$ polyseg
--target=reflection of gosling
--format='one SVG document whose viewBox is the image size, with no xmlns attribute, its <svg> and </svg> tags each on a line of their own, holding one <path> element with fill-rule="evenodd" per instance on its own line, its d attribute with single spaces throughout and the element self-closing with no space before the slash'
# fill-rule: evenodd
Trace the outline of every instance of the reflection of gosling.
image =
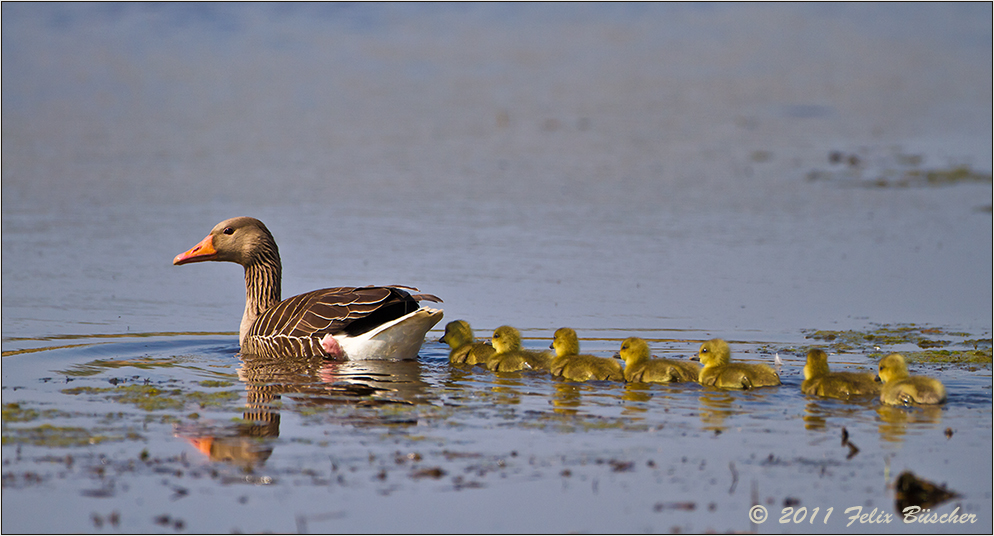
<svg viewBox="0 0 994 536">
<path fill-rule="evenodd" d="M 804 394 L 843 399 L 847 399 L 854 396 L 879 394 L 881 390 L 881 384 L 875 381 L 874 376 L 870 373 L 842 372 L 830 373 L 827 361 L 827 355 L 822 349 L 811 349 L 807 355 L 807 361 L 803 370 L 805 379 L 800 387 Z"/>
<path fill-rule="evenodd" d="M 703 385 L 708 385 L 725 389 L 748 389 L 756 387 L 781 385 L 780 379 L 777 373 L 769 366 L 762 364 L 730 363 L 730 350 L 728 345 L 723 339 L 713 339 L 703 343 L 697 355 L 703 366 L 699 374 L 699 382 Z"/>
<path fill-rule="evenodd" d="M 883 403 L 893 405 L 924 404 L 940 404 L 946 400 L 946 392 L 944 386 L 938 380 L 922 376 L 910 376 L 903 356 L 895 353 L 887 356 L 880 361 L 879 366 L 878 377 L 883 383 L 880 399 Z"/>
<path fill-rule="evenodd" d="M 618 381 L 624 381 L 624 374 L 620 362 L 614 359 L 606 358 L 583 354 L 579 354 L 579 343 L 576 333 L 572 328 L 559 328 L 555 333 L 553 342 L 550 347 L 555 349 L 556 356 L 550 364 L 550 372 L 571 381 L 603 380 Z"/>
<path fill-rule="evenodd" d="M 618 356 L 625 361 L 624 375 L 627 382 L 681 382 L 698 381 L 701 366 L 691 362 L 665 359 L 650 359 L 650 350 L 646 341 L 635 337 L 630 337 L 623 342 Z"/>
<path fill-rule="evenodd" d="M 510 326 L 501 326 L 493 333 L 492 344 L 496 352 L 486 360 L 486 367 L 493 371 L 510 372 L 528 369 L 547 369 L 552 356 L 547 352 L 543 353 L 521 349 L 520 331 Z"/>
<path fill-rule="evenodd" d="M 443 337 L 439 340 L 450 345 L 451 349 L 449 357 L 451 364 L 485 364 L 488 358 L 496 352 L 488 342 L 475 341 L 470 325 L 463 319 L 447 323 Z"/>
</svg>

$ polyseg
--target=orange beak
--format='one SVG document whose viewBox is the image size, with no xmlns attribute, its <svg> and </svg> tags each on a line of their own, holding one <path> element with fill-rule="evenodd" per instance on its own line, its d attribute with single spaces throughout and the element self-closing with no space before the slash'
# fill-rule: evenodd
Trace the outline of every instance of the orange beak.
<svg viewBox="0 0 994 536">
<path fill-rule="evenodd" d="M 211 449 L 214 439 L 213 437 L 204 437 L 202 438 L 186 438 L 196 449 L 206 455 L 210 456 L 211 452 Z"/>
<path fill-rule="evenodd" d="M 213 235 L 209 235 L 189 250 L 176 256 L 173 261 L 173 265 L 180 265 L 188 263 L 212 260 L 216 256 L 217 252 L 214 247 L 212 241 Z"/>
</svg>

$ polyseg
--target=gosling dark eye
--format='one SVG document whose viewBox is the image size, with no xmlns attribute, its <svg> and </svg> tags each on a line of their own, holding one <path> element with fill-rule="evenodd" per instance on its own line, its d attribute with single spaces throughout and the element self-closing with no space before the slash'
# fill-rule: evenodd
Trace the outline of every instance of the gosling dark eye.
<svg viewBox="0 0 994 536">
<path fill-rule="evenodd" d="M 223 231 L 223 234 L 230 235 L 231 235 L 234 233 L 234 229 L 230 227 L 226 227 Z"/>
</svg>

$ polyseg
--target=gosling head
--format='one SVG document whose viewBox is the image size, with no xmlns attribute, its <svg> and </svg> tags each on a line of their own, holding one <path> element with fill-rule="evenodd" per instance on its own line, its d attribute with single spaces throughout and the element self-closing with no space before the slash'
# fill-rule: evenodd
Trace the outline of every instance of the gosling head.
<svg viewBox="0 0 994 536">
<path fill-rule="evenodd" d="M 704 367 L 723 365 L 730 363 L 730 350 L 727 342 L 721 339 L 712 339 L 702 343 L 697 357 Z"/>
<path fill-rule="evenodd" d="M 879 364 L 877 378 L 884 383 L 899 380 L 908 377 L 909 375 L 905 359 L 901 354 L 893 353 L 883 358 Z"/>
<path fill-rule="evenodd" d="M 829 369 L 827 361 L 827 355 L 822 349 L 811 349 L 807 355 L 807 361 L 803 371 L 805 380 L 809 380 L 816 377 L 825 375 L 829 373 Z"/>
<path fill-rule="evenodd" d="M 626 364 L 627 368 L 638 362 L 649 359 L 650 355 L 650 350 L 647 342 L 642 339 L 635 337 L 630 337 L 623 341 L 618 355 Z"/>
<path fill-rule="evenodd" d="M 457 320 L 448 323 L 445 328 L 445 333 L 439 340 L 444 343 L 447 343 L 452 349 L 473 342 L 473 334 L 470 325 L 465 320 Z"/>
<path fill-rule="evenodd" d="M 520 332 L 516 329 L 510 326 L 505 326 L 500 327 L 495 330 L 492 339 L 492 345 L 497 353 L 502 353 L 521 349 L 521 341 Z"/>
<path fill-rule="evenodd" d="M 550 347 L 554 349 L 557 356 L 574 355 L 579 354 L 579 345 L 578 338 L 574 330 L 568 327 L 558 328 L 554 334 L 554 339 Z"/>
</svg>

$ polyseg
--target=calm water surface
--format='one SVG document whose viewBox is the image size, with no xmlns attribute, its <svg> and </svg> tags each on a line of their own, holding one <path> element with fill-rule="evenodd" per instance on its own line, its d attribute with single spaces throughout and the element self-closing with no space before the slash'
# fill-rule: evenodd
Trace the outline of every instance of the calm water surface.
<svg viewBox="0 0 994 536">
<path fill-rule="evenodd" d="M 801 366 L 815 330 L 905 330 L 950 351 L 989 350 L 992 322 L 991 5 L 686 5 L 78 5 L 4 3 L 3 8 L 3 532 L 704 532 L 985 532 L 991 530 L 992 381 L 989 363 L 912 365 L 946 383 L 951 399 L 941 408 L 886 409 L 873 401 L 846 403 L 801 396 Z M 784 363 L 782 387 L 732 394 L 691 386 L 563 382 L 542 374 L 507 374 L 450 367 L 438 330 L 431 332 L 417 362 L 373 364 L 265 361 L 238 354 L 236 334 L 244 297 L 240 267 L 216 264 L 174 267 L 171 258 L 200 240 L 217 221 L 236 215 L 256 215 L 272 229 L 283 255 L 285 296 L 331 285 L 407 284 L 444 298 L 445 321 L 466 318 L 483 338 L 505 322 L 523 329 L 527 346 L 545 349 L 558 326 L 577 328 L 584 351 L 610 357 L 631 334 L 649 339 L 656 355 L 686 358 L 707 338 L 726 337 L 738 359 Z M 895 513 L 893 480 L 906 469 L 960 494 L 934 511 L 976 513 L 974 525 L 847 524 L 849 506 Z M 913 342 L 864 339 L 830 358 L 836 369 L 871 370 L 881 352 L 923 350 Z M 784 507 L 806 508 L 802 525 L 778 523 Z M 770 510 L 765 524 L 751 523 L 747 513 L 757 503 Z M 858 453 L 841 445 L 843 427 Z"/>
</svg>

